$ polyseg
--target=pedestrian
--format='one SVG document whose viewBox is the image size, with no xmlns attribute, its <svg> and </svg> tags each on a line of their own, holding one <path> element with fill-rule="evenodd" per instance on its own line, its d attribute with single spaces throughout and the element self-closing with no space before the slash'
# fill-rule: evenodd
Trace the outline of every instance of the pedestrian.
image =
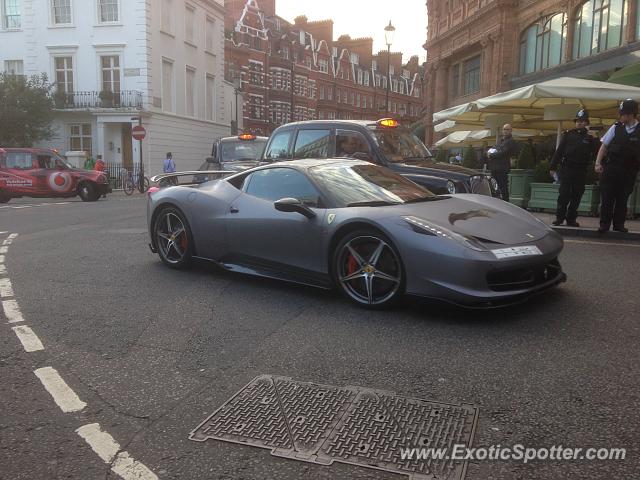
<svg viewBox="0 0 640 480">
<path fill-rule="evenodd" d="M 88 156 L 90 157 L 87 157 L 84 163 L 84 169 L 87 170 L 94 170 L 95 164 L 95 162 L 92 156 Z"/>
<path fill-rule="evenodd" d="M 106 164 L 105 163 L 102 159 L 102 155 L 97 155 L 97 157 L 94 166 L 94 170 L 104 172 L 106 168 Z"/>
<path fill-rule="evenodd" d="M 489 168 L 498 185 L 503 200 L 509 202 L 509 194 L 508 175 L 510 171 L 511 163 L 511 157 L 517 155 L 518 151 L 518 146 L 512 136 L 512 125 L 506 124 L 502 127 L 503 135 L 499 144 L 487 151 L 488 157 Z"/>
<path fill-rule="evenodd" d="M 599 233 L 604 234 L 609 230 L 613 221 L 613 230 L 625 233 L 629 231 L 625 226 L 628 199 L 633 190 L 640 165 L 640 128 L 638 128 L 638 103 L 632 99 L 626 99 L 621 103 L 619 108 L 620 120 L 613 125 L 602 138 L 602 144 L 596 158 L 595 171 L 601 175 L 600 180 L 601 208 Z"/>
<path fill-rule="evenodd" d="M 596 156 L 600 143 L 588 130 L 589 118 L 587 110 L 583 109 L 578 111 L 574 120 L 576 128 L 564 132 L 551 161 L 549 174 L 554 178 L 558 178 L 560 183 L 559 194 L 557 201 L 556 219 L 552 224 L 556 226 L 562 225 L 566 221 L 567 226 L 580 227 L 576 220 L 578 215 L 577 210 L 585 189 L 587 170 L 588 166 Z"/>
<path fill-rule="evenodd" d="M 459 165 L 463 164 L 462 163 L 462 155 L 458 152 L 455 157 L 455 163 Z"/>
<path fill-rule="evenodd" d="M 167 151 L 166 156 L 166 157 L 163 163 L 163 172 L 166 173 L 172 173 L 176 172 L 176 166 L 174 161 L 172 157 L 172 153 Z"/>
</svg>

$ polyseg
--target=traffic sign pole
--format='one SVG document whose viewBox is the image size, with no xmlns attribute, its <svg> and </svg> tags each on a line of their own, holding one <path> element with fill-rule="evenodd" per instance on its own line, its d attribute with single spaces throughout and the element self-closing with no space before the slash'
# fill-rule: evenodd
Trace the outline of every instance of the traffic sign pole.
<svg viewBox="0 0 640 480">
<path fill-rule="evenodd" d="M 139 152 L 140 156 L 139 177 L 138 179 L 139 183 L 139 191 L 144 193 L 144 169 L 142 147 L 142 140 L 146 137 L 146 132 L 142 125 L 142 120 L 141 116 L 137 117 L 138 125 L 132 129 L 132 136 L 139 141 Z"/>
</svg>

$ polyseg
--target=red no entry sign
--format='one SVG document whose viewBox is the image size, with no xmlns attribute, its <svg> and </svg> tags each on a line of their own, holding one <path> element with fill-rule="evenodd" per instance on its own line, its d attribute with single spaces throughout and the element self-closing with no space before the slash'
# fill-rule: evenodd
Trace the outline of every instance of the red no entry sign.
<svg viewBox="0 0 640 480">
<path fill-rule="evenodd" d="M 142 140 L 145 138 L 146 134 L 146 130 L 141 126 L 134 126 L 132 129 L 132 135 L 134 139 L 138 140 Z"/>
</svg>

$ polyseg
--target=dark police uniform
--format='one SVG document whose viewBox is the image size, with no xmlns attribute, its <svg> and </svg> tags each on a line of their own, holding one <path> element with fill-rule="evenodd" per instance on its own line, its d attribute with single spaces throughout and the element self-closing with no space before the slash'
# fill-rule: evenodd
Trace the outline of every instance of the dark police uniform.
<svg viewBox="0 0 640 480">
<path fill-rule="evenodd" d="M 607 147 L 607 157 L 602 160 L 603 170 L 600 182 L 600 188 L 602 200 L 601 206 L 600 227 L 601 232 L 609 230 L 612 220 L 614 230 L 623 230 L 626 217 L 628 196 L 632 193 L 640 166 L 640 123 L 636 124 L 632 132 L 628 132 L 623 122 L 618 122 L 611 128 L 615 128 L 615 133 L 610 143 Z"/>
<path fill-rule="evenodd" d="M 566 219 L 567 225 L 576 226 L 577 210 L 584 192 L 588 165 L 594 160 L 601 142 L 589 134 L 587 128 L 576 128 L 566 131 L 562 136 L 558 147 L 551 161 L 550 170 L 558 172 L 560 183 L 559 194 L 557 202 L 556 220 L 555 224 L 562 224 Z"/>
</svg>

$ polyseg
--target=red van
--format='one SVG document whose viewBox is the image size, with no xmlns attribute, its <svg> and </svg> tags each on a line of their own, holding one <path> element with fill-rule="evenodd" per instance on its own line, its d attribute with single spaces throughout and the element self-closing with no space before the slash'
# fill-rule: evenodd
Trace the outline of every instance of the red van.
<svg viewBox="0 0 640 480">
<path fill-rule="evenodd" d="M 75 168 L 67 163 L 65 159 L 52 150 L 35 148 L 0 148 L 0 203 L 7 203 L 11 198 L 26 197 L 46 198 L 55 197 L 72 197 L 78 195 L 84 201 L 96 201 L 103 195 L 111 192 L 107 176 L 104 172 L 83 170 Z"/>
</svg>

